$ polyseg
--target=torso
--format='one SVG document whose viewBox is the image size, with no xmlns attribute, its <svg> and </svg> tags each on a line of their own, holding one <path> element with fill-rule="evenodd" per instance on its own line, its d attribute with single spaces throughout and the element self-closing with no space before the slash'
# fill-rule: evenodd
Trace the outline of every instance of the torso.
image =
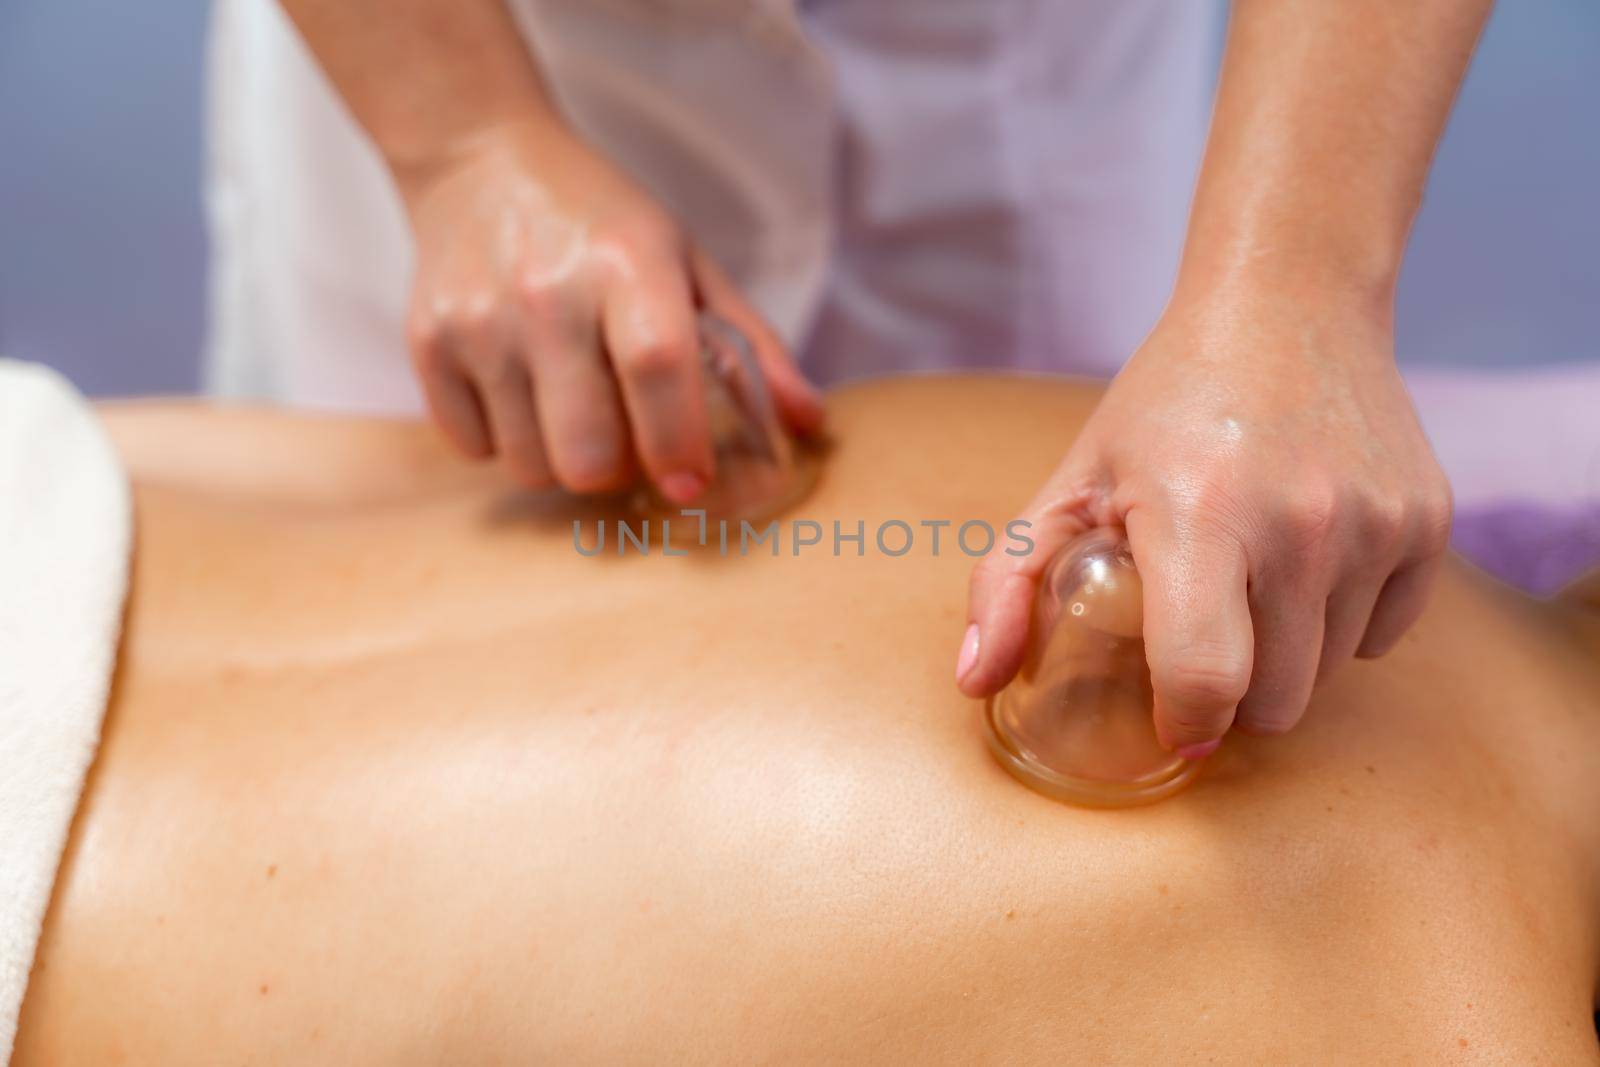
<svg viewBox="0 0 1600 1067">
<path fill-rule="evenodd" d="M 1452 565 L 1426 618 L 1387 659 L 1348 666 L 1322 687 L 1302 727 L 1283 740 L 1231 739 L 1188 793 L 1146 810 L 1073 810 L 1027 792 L 995 767 L 951 678 L 971 560 L 950 547 L 884 558 L 871 533 L 885 518 L 1005 521 L 1057 460 L 1094 398 L 1086 388 L 1017 380 L 943 379 L 874 384 L 833 396 L 836 446 L 820 487 L 794 512 L 829 529 L 822 548 L 774 557 L 580 557 L 566 504 L 509 496 L 491 471 L 455 465 L 419 427 L 135 406 L 109 416 L 138 485 L 139 549 L 119 682 L 25 1006 L 16 1063 L 696 1061 L 1297 1062 L 1595 1062 L 1591 1012 L 1600 952 L 1596 761 L 1600 761 L 1600 631 L 1577 609 L 1537 605 Z M 866 556 L 831 555 L 832 519 L 867 527 Z"/>
</svg>

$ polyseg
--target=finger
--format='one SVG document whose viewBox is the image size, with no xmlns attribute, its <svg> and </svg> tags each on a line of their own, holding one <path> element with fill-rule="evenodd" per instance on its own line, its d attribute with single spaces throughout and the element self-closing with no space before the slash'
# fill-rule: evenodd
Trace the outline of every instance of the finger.
<svg viewBox="0 0 1600 1067">
<path fill-rule="evenodd" d="M 1315 588 L 1298 583 L 1265 581 L 1256 583 L 1249 597 L 1255 642 L 1248 690 L 1237 706 L 1235 725 L 1244 732 L 1259 735 L 1281 734 L 1292 728 L 1304 713 L 1317 676 L 1326 625 L 1327 597 Z"/>
<path fill-rule="evenodd" d="M 704 306 L 737 328 L 750 342 L 770 390 L 779 414 L 791 431 L 803 436 L 818 432 L 824 421 L 824 405 L 821 392 L 800 373 L 782 340 L 757 310 L 747 302 L 730 277 L 703 251 L 696 249 L 690 253 L 696 289 Z"/>
<path fill-rule="evenodd" d="M 1413 522 L 1405 541 L 1407 547 L 1401 562 L 1384 582 L 1356 655 L 1365 658 L 1375 658 L 1386 653 L 1421 616 L 1426 607 L 1449 542 L 1453 503 L 1448 485 L 1441 480 L 1435 492 L 1427 494 L 1413 510 Z"/>
<path fill-rule="evenodd" d="M 961 691 L 971 697 L 987 697 L 1009 682 L 1021 665 L 1029 634 L 1031 610 L 1041 574 L 1059 549 L 1077 535 L 1107 519 L 1095 504 L 1101 497 L 1086 479 L 1075 474 L 1060 474 L 1049 481 L 1012 524 L 997 533 L 996 543 L 972 572 L 969 584 L 968 626 L 957 663 L 957 683 Z"/>
<path fill-rule="evenodd" d="M 531 369 L 533 402 L 549 466 L 556 481 L 572 493 L 612 492 L 626 486 L 634 475 L 626 418 L 618 391 L 602 352 L 599 328 L 592 310 L 559 304 L 544 294 L 535 294 L 521 305 L 521 358 Z"/>
<path fill-rule="evenodd" d="M 1253 662 L 1253 628 L 1247 596 L 1248 566 L 1242 545 L 1229 534 L 1200 529 L 1146 508 L 1135 508 L 1125 517 L 1130 546 L 1143 580 L 1146 653 L 1155 697 L 1155 727 L 1159 742 L 1189 759 L 1209 754 L 1226 731 L 1249 684 Z"/>
<path fill-rule="evenodd" d="M 1404 565 L 1389 576 L 1377 598 L 1356 654 L 1360 658 L 1375 658 L 1386 654 L 1421 616 L 1426 606 L 1443 557 L 1433 556 Z"/>
<path fill-rule="evenodd" d="M 531 380 L 521 362 L 509 353 L 500 358 L 500 370 L 479 380 L 479 392 L 491 426 L 495 448 L 506 468 L 519 483 L 529 488 L 542 489 L 554 485 L 554 477 L 543 448 L 538 417 L 535 408 Z"/>
<path fill-rule="evenodd" d="M 468 456 L 481 460 L 493 454 L 493 445 L 486 417 L 473 384 L 449 353 L 443 341 L 442 332 L 433 319 L 416 321 L 407 331 L 414 369 L 432 420 L 455 447 Z"/>
<path fill-rule="evenodd" d="M 619 384 L 638 458 L 653 483 L 674 503 L 688 503 L 699 496 L 714 475 L 714 460 L 704 392 L 698 335 L 688 278 L 675 266 L 657 270 L 647 281 L 619 283 L 609 293 L 602 313 L 605 344 Z"/>
<path fill-rule="evenodd" d="M 1369 523 L 1360 530 L 1348 550 L 1344 574 L 1329 593 L 1322 638 L 1322 661 L 1317 666 L 1317 681 L 1350 660 L 1361 643 L 1386 580 L 1400 562 L 1400 546 L 1394 534 L 1394 521 Z"/>
<path fill-rule="evenodd" d="M 1386 571 L 1364 573 L 1342 583 L 1329 595 L 1325 616 L 1323 641 L 1317 676 L 1319 681 L 1354 656 L 1368 626 L 1386 575 Z"/>
</svg>

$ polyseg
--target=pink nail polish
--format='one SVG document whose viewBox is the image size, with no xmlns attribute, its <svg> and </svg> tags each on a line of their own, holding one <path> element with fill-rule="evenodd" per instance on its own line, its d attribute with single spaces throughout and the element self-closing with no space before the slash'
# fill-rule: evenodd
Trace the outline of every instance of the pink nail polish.
<svg viewBox="0 0 1600 1067">
<path fill-rule="evenodd" d="M 1184 760 L 1197 761 L 1210 756 L 1220 745 L 1222 739 L 1214 739 L 1209 741 L 1186 746 L 1177 749 L 1176 754 Z"/>
<path fill-rule="evenodd" d="M 705 480 L 693 472 L 681 471 L 664 476 L 660 482 L 660 490 L 674 504 L 685 504 L 692 501 L 702 493 L 705 487 Z"/>
<path fill-rule="evenodd" d="M 979 629 L 976 623 L 971 623 L 967 629 L 960 650 L 956 672 L 956 677 L 958 682 L 965 678 L 976 664 L 978 658 L 980 639 Z"/>
</svg>

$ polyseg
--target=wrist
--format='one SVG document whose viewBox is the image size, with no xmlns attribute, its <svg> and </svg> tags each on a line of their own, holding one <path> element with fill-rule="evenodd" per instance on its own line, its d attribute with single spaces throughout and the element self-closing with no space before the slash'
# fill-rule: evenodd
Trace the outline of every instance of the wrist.
<svg viewBox="0 0 1600 1067">
<path fill-rule="evenodd" d="M 1223 292 L 1246 296 L 1258 294 L 1324 306 L 1390 314 L 1409 230 L 1409 212 L 1369 210 L 1363 215 L 1340 211 L 1330 202 L 1316 207 L 1282 203 L 1270 206 L 1253 202 L 1250 210 L 1226 211 L 1212 197 L 1210 203 L 1197 203 L 1183 253 L 1177 285 L 1177 292 Z"/>
<path fill-rule="evenodd" d="M 452 175 L 489 157 L 508 156 L 538 159 L 556 152 L 559 145 L 575 140 L 575 135 L 555 113 L 538 109 L 521 109 L 460 122 L 425 139 L 420 138 L 403 145 L 384 149 L 385 161 L 409 210 L 415 207 L 431 190 Z"/>
<path fill-rule="evenodd" d="M 1278 318 L 1290 311 L 1303 317 L 1350 319 L 1392 334 L 1398 262 L 1392 267 L 1378 261 L 1356 264 L 1333 257 L 1302 256 L 1242 251 L 1222 256 L 1195 256 L 1186 252 L 1168 311 L 1182 313 L 1222 309 L 1229 316 L 1271 314 Z"/>
<path fill-rule="evenodd" d="M 1354 285 L 1313 274 L 1233 272 L 1211 276 L 1187 275 L 1175 291 L 1154 333 L 1185 339 L 1172 350 L 1193 354 L 1202 352 L 1231 361 L 1238 357 L 1291 360 L 1308 351 L 1340 354 L 1342 359 L 1394 366 L 1394 327 L 1392 289 L 1382 286 Z"/>
</svg>

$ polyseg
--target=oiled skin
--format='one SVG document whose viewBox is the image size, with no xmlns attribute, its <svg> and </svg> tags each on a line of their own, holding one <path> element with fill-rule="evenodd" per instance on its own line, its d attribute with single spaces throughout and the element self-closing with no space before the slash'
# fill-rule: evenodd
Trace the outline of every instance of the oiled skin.
<svg viewBox="0 0 1600 1067">
<path fill-rule="evenodd" d="M 971 561 L 949 544 L 888 559 L 869 543 L 882 519 L 1006 519 L 1058 459 L 1094 397 L 1074 384 L 967 378 L 892 382 L 847 390 L 829 400 L 836 445 L 821 485 L 796 516 L 867 522 L 868 555 L 733 558 L 579 557 L 565 505 L 515 498 L 490 470 L 456 464 L 421 428 L 143 404 L 107 414 L 138 484 L 138 560 L 115 700 L 57 889 L 22 1021 L 16 1064 L 866 1062 L 1582 1063 L 1599 1061 L 1590 1019 L 1600 952 L 1600 624 L 1579 604 L 1539 605 L 1452 564 L 1425 619 L 1386 660 L 1349 666 L 1322 687 L 1301 728 L 1282 740 L 1231 739 L 1190 792 L 1148 810 L 1075 811 L 1028 793 L 995 767 L 951 678 Z"/>
</svg>

